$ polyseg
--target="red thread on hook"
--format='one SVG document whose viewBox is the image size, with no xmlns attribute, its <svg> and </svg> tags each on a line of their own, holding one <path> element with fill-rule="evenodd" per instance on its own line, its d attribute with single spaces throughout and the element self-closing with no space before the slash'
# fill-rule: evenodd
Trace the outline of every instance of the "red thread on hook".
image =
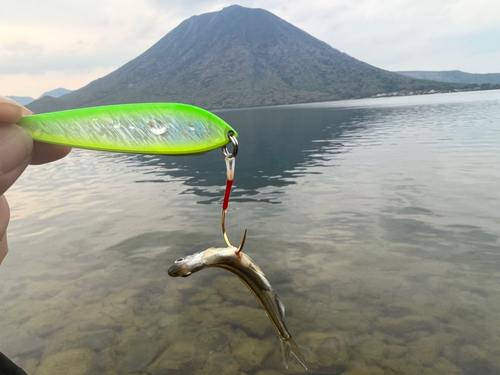
<svg viewBox="0 0 500 375">
<path fill-rule="evenodd" d="M 223 203 L 222 209 L 225 211 L 228 208 L 229 198 L 233 182 L 233 180 L 227 180 L 226 183 L 226 188 Z"/>
</svg>

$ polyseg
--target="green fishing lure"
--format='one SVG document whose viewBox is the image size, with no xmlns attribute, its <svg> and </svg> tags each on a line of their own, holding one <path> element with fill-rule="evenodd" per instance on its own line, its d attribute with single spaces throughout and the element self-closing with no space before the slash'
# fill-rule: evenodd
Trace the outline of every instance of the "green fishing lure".
<svg viewBox="0 0 500 375">
<path fill-rule="evenodd" d="M 231 126 L 215 115 L 203 109 L 185 104 L 169 103 L 150 103 L 146 104 L 131 104 L 107 106 L 70 110 L 23 117 L 18 124 L 29 132 L 33 139 L 44 142 L 74 147 L 106 151 L 132 153 L 180 155 L 203 153 L 224 146 L 230 142 L 229 136 L 237 137 L 237 133 Z"/>
</svg>

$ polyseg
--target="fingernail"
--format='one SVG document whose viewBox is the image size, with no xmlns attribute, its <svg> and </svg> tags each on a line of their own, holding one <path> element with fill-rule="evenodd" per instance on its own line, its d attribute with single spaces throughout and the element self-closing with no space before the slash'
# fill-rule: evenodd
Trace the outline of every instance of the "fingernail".
<svg viewBox="0 0 500 375">
<path fill-rule="evenodd" d="M 24 116 L 35 115 L 33 114 L 35 113 L 30 110 L 24 107 L 22 109 L 22 114 L 23 118 Z"/>
<path fill-rule="evenodd" d="M 18 125 L 11 124 L 0 126 L 0 176 L 10 172 L 19 166 L 25 164 L 27 165 L 31 156 L 33 144 L 32 140 L 28 133 Z"/>
</svg>

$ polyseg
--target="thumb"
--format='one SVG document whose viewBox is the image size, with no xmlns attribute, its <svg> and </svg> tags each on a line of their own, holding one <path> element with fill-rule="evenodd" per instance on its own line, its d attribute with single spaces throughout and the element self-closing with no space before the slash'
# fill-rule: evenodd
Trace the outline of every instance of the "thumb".
<svg viewBox="0 0 500 375">
<path fill-rule="evenodd" d="M 18 178 L 26 168 L 31 159 L 33 143 L 26 131 L 17 125 L 13 124 L 0 125 L 0 220 L 0 264 L 8 251 L 6 232 L 10 214 L 8 205 L 4 193 Z"/>
<path fill-rule="evenodd" d="M 8 251 L 7 238 L 6 231 L 9 220 L 10 213 L 7 201 L 3 195 L 0 198 L 0 264 L 1 264 Z"/>
<path fill-rule="evenodd" d="M 0 127 L 0 195 L 4 194 L 23 172 L 28 165 L 31 159 L 33 144 L 32 139 L 26 131 L 16 124 L 5 124 Z"/>
</svg>

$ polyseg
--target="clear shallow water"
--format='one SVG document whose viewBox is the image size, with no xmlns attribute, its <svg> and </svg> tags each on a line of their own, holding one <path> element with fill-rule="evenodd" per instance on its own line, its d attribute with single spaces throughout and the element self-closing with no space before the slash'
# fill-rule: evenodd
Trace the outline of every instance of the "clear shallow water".
<svg viewBox="0 0 500 375">
<path fill-rule="evenodd" d="M 500 374 L 500 91 L 362 100 L 217 112 L 239 131 L 241 147 L 228 217 L 228 232 L 233 242 L 239 241 L 245 227 L 250 228 L 245 250 L 262 268 L 287 308 L 287 325 L 304 354 L 312 374 Z M 165 272 L 176 258 L 213 246 L 224 246 L 219 223 L 226 167 L 218 150 L 199 157 L 159 157 L 113 154 L 76 150 L 67 158 L 51 165 L 31 167 L 8 194 L 12 210 L 9 238 L 11 251 L 0 268 L 0 349 L 34 374 L 256 374 L 297 373 L 303 371 L 295 362 L 285 371 L 276 332 L 250 292 L 234 276 L 214 268 L 186 278 L 172 279 Z"/>
</svg>

